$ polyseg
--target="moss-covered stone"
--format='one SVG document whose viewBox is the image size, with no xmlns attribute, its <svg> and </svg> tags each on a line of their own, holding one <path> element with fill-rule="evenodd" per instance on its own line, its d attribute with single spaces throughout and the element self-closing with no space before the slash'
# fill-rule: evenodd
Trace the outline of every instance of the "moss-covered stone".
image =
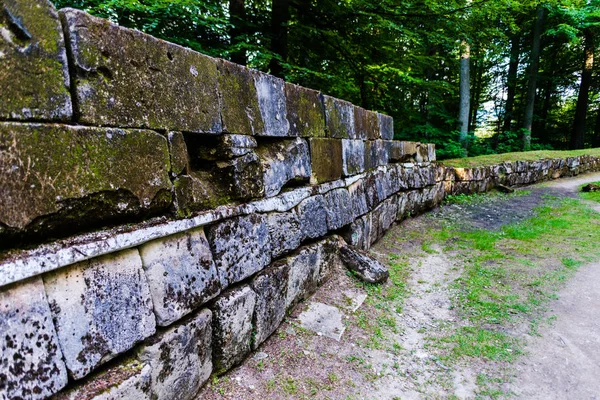
<svg viewBox="0 0 600 400">
<path fill-rule="evenodd" d="M 311 166 L 312 172 L 310 182 L 314 184 L 340 179 L 342 175 L 342 141 L 337 139 L 317 138 L 309 139 L 311 158 Z"/>
<path fill-rule="evenodd" d="M 175 207 L 176 213 L 178 217 L 187 217 L 196 211 L 209 210 L 228 203 L 230 199 L 227 188 L 223 185 L 219 179 L 215 177 L 213 173 L 206 171 L 195 171 L 185 175 L 181 175 L 174 181 Z"/>
<path fill-rule="evenodd" d="M 378 118 L 377 113 L 373 112 L 357 106 L 354 106 L 354 123 L 355 137 L 362 139 L 370 139 L 372 140 L 381 138 L 380 127 Z"/>
<path fill-rule="evenodd" d="M 180 132 L 169 132 L 167 135 L 169 145 L 171 168 L 171 172 L 172 176 L 177 176 L 189 172 L 190 166 L 189 167 L 190 162 L 186 143 L 183 134 Z"/>
<path fill-rule="evenodd" d="M 171 203 L 171 183 L 169 179 L 169 153 L 166 139 L 156 132 L 141 130 L 130 130 L 38 124 L 0 123 L 0 224 L 5 224 L 12 233 L 37 231 L 44 232 L 73 227 L 68 224 L 83 226 L 121 216 L 132 216 L 165 210 Z"/>
<path fill-rule="evenodd" d="M 74 74 L 73 82 L 76 99 L 76 116 L 80 122 L 103 125 L 214 133 L 222 131 L 220 111 L 216 60 L 180 46 L 163 41 L 137 31 L 117 26 L 104 19 L 93 17 L 79 10 L 65 9 L 60 11 L 65 27 Z"/>
<path fill-rule="evenodd" d="M 289 83 L 285 83 L 285 92 L 287 104 L 287 114 L 290 125 L 290 132 L 291 136 L 311 137 L 326 137 L 325 122 L 325 113 L 323 103 L 323 97 L 320 92 Z"/>
<path fill-rule="evenodd" d="M 356 136 L 354 120 L 354 105 L 346 101 L 335 98 L 324 94 L 323 99 L 325 110 L 326 125 L 328 132 L 328 137 L 336 138 L 366 139 Z"/>
<path fill-rule="evenodd" d="M 61 25 L 54 7 L 46 0 L 3 0 L 1 4 L 0 17 L 0 86 L 1 90 L 0 101 L 0 118 L 18 120 L 43 120 L 66 121 L 72 117 L 72 108 L 69 90 L 69 78 L 65 48 Z"/>
</svg>

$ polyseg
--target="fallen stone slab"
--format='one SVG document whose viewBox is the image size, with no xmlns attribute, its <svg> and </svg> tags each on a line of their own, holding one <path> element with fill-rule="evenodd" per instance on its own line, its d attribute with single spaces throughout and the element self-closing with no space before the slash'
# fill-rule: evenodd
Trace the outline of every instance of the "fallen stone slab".
<svg viewBox="0 0 600 400">
<path fill-rule="evenodd" d="M 367 293 L 357 291 L 350 289 L 346 290 L 342 293 L 347 302 L 345 306 L 349 311 L 353 312 L 357 311 L 367 298 Z"/>
<path fill-rule="evenodd" d="M 337 307 L 315 302 L 310 302 L 307 310 L 301 313 L 298 317 L 301 327 L 316 333 L 320 336 L 324 336 L 339 341 L 345 331 L 345 327 L 342 321 L 342 314 Z"/>
<path fill-rule="evenodd" d="M 389 276 L 389 272 L 383 264 L 367 255 L 367 254 L 357 249 L 354 249 L 348 246 L 342 246 L 340 249 L 340 257 L 343 263 L 347 268 L 355 273 L 362 280 L 369 283 L 380 283 L 385 281 Z"/>
</svg>

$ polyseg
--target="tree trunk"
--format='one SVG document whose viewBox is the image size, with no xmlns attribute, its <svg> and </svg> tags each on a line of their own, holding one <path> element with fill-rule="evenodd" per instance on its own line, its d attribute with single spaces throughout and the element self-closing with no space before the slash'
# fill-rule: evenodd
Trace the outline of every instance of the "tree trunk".
<svg viewBox="0 0 600 400">
<path fill-rule="evenodd" d="M 570 145 L 571 149 L 580 149 L 584 148 L 585 142 L 585 124 L 586 120 L 590 85 L 591 85 L 594 56 L 594 40 L 593 33 L 588 28 L 584 32 L 584 61 L 576 108 L 573 129 Z"/>
<path fill-rule="evenodd" d="M 505 109 L 503 121 L 502 132 L 507 132 L 511 130 L 511 125 L 513 117 L 513 112 L 515 96 L 520 52 L 520 37 L 516 34 L 511 37 L 510 60 L 506 84 L 507 92 L 507 96 L 505 105 Z"/>
<path fill-rule="evenodd" d="M 289 11 L 289 0 L 273 0 L 272 6 L 271 23 L 271 51 L 280 57 L 282 61 L 287 61 L 287 48 Z M 275 56 L 271 60 L 269 65 L 270 73 L 278 77 L 283 77 L 283 68 L 280 61 Z"/>
<path fill-rule="evenodd" d="M 245 0 L 230 0 L 229 4 L 230 22 L 232 26 L 230 30 L 231 46 L 235 47 L 244 41 L 242 35 L 245 31 L 243 27 L 246 21 Z M 231 52 L 231 61 L 238 64 L 247 65 L 247 55 L 245 49 L 239 49 Z"/>
<path fill-rule="evenodd" d="M 459 119 L 459 130 L 460 134 L 459 139 L 465 149 L 467 145 L 469 124 L 470 98 L 470 47 L 468 43 L 464 42 L 462 44 L 462 50 L 460 62 L 460 81 L 459 94 L 460 98 Z"/>
<path fill-rule="evenodd" d="M 535 101 L 537 77 L 539 66 L 539 60 L 541 49 L 541 36 L 545 13 L 545 8 L 540 4 L 537 9 L 537 14 L 534 27 L 532 48 L 529 66 L 529 78 L 524 117 L 523 148 L 526 151 L 530 150 L 531 144 L 531 134 Z"/>
<path fill-rule="evenodd" d="M 597 112 L 593 138 L 592 143 L 592 147 L 597 148 L 595 147 L 600 147 L 600 105 L 597 111 Z"/>
</svg>

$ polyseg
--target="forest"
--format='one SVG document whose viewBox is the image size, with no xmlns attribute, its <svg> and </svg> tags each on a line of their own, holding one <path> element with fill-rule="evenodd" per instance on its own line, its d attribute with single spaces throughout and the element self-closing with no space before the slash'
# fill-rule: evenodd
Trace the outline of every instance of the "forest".
<svg viewBox="0 0 600 400">
<path fill-rule="evenodd" d="M 212 56 L 228 59 L 392 116 L 395 122 L 395 138 L 435 143 L 439 159 L 526 150 L 577 149 L 600 146 L 600 80 L 598 64 L 600 60 L 600 0 L 403 0 L 54 0 L 56 8 L 73 7 Z"/>
</svg>

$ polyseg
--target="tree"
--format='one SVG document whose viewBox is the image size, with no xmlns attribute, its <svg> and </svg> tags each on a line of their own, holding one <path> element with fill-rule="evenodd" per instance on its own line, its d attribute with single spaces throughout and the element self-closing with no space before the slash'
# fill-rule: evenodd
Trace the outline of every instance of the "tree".
<svg viewBox="0 0 600 400">
<path fill-rule="evenodd" d="M 469 122 L 470 104 L 470 46 L 466 41 L 462 43 L 462 49 L 460 63 L 460 104 L 459 113 L 460 135 L 459 139 L 463 146 L 466 148 L 468 141 Z"/>
<path fill-rule="evenodd" d="M 594 60 L 594 34 L 590 28 L 584 29 L 584 59 L 578 96 L 570 145 L 571 149 L 580 149 L 584 148 L 585 140 L 585 129 L 589 95 L 589 90 L 591 85 Z"/>
</svg>

